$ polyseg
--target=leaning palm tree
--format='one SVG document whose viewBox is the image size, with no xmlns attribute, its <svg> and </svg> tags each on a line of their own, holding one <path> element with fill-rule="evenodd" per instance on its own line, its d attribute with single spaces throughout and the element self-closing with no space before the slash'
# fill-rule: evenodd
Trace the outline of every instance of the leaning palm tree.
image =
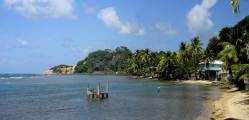
<svg viewBox="0 0 249 120">
<path fill-rule="evenodd" d="M 220 58 L 220 60 L 224 61 L 225 64 L 224 65 L 225 69 L 228 70 L 230 78 L 231 76 L 232 78 L 232 67 L 231 69 L 232 64 L 236 63 L 238 60 L 237 52 L 235 46 L 228 42 L 223 42 L 222 45 L 223 45 L 223 49 L 222 51 L 218 53 L 218 58 Z"/>
<path fill-rule="evenodd" d="M 233 13 L 235 14 L 239 13 L 239 6 L 240 0 L 231 0 L 231 5 Z"/>
</svg>

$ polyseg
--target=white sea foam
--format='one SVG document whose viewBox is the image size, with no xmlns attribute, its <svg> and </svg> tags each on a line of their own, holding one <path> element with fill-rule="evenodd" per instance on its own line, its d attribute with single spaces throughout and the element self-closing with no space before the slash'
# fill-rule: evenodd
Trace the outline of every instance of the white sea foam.
<svg viewBox="0 0 249 120">
<path fill-rule="evenodd" d="M 25 77 L 23 77 L 8 77 L 11 79 L 21 79 Z"/>
<path fill-rule="evenodd" d="M 0 79 L 21 79 L 25 77 L 23 77 L 1 77 Z"/>
</svg>

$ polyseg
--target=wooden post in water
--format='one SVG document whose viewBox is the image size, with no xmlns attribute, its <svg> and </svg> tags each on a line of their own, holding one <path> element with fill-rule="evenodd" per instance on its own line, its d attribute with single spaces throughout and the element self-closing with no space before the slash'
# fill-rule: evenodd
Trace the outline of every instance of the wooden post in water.
<svg viewBox="0 0 249 120">
<path fill-rule="evenodd" d="M 104 90 L 100 90 L 100 83 L 98 80 L 97 82 L 95 90 L 94 88 L 90 88 L 89 84 L 88 83 L 87 90 L 87 98 L 98 99 L 103 99 L 108 98 L 109 86 L 109 81 L 107 81 L 106 85 Z"/>
<path fill-rule="evenodd" d="M 98 80 L 97 82 L 97 95 L 98 99 L 100 95 L 100 84 Z"/>
<path fill-rule="evenodd" d="M 107 81 L 106 86 L 106 91 L 104 92 L 108 93 L 109 91 L 109 81 Z"/>
<path fill-rule="evenodd" d="M 88 99 L 90 95 L 89 92 L 89 84 L 88 82 L 87 89 L 87 97 Z"/>
<path fill-rule="evenodd" d="M 106 90 L 105 92 L 106 96 L 105 94 L 106 98 L 108 98 L 109 90 L 109 81 L 107 79 Z"/>
</svg>

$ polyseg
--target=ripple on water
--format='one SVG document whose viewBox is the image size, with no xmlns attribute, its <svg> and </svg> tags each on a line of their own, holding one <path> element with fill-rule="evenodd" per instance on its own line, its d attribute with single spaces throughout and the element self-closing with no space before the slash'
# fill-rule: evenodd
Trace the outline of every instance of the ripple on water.
<svg viewBox="0 0 249 120">
<path fill-rule="evenodd" d="M 12 84 L 5 84 L 6 80 L 0 80 L 0 119 L 9 120 L 17 119 L 22 120 L 31 120 L 35 119 L 37 120 L 52 119 L 65 120 L 72 119 L 77 120 L 88 119 L 90 120 L 95 119 L 100 120 L 104 119 L 123 120 L 130 120 L 139 119 L 150 120 L 154 119 L 159 120 L 171 119 L 172 120 L 185 119 L 190 120 L 195 119 L 200 115 L 205 116 L 202 111 L 204 111 L 204 102 L 213 100 L 217 97 L 219 93 L 218 89 L 203 86 L 193 85 L 181 85 L 170 82 L 163 82 L 144 80 L 132 80 L 124 76 L 107 76 L 75 75 L 68 76 L 44 76 L 19 79 L 8 81 Z M 104 85 L 108 79 L 110 86 L 110 98 L 102 101 L 87 101 L 85 94 L 85 89 L 88 83 L 93 87 L 98 79 Z M 156 87 L 159 83 L 161 87 L 160 93 L 156 93 Z"/>
</svg>

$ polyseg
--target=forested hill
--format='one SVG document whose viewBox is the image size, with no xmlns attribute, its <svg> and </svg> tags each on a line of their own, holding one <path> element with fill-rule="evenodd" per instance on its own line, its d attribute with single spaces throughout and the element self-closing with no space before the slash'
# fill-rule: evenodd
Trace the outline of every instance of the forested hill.
<svg viewBox="0 0 249 120">
<path fill-rule="evenodd" d="M 90 73 L 98 71 L 111 72 L 127 73 L 129 74 L 143 76 L 162 77 L 166 79 L 188 79 L 194 75 L 197 80 L 198 68 L 198 64 L 201 62 L 209 63 L 207 62 L 217 59 L 221 60 L 225 62 L 224 67 L 229 73 L 232 77 L 232 65 L 239 64 L 249 64 L 249 15 L 232 27 L 226 27 L 221 29 L 218 35 L 210 38 L 207 48 L 203 48 L 202 43 L 198 36 L 193 38 L 187 43 L 183 42 L 179 44 L 179 48 L 178 51 L 165 51 L 155 52 L 148 49 L 136 50 L 133 54 L 128 48 L 123 46 L 119 47 L 114 50 L 107 49 L 105 50 L 99 50 L 91 53 L 84 59 L 78 62 L 75 68 L 75 73 Z"/>
<path fill-rule="evenodd" d="M 98 71 L 113 72 L 118 72 L 116 71 L 122 72 L 126 72 L 127 69 L 129 65 L 129 61 L 132 56 L 132 52 L 126 47 L 123 46 L 116 48 L 114 51 L 109 49 L 101 50 L 96 51 L 89 54 L 85 59 L 78 62 L 75 68 L 75 72 L 78 73 L 83 73 L 85 72 L 90 73 Z"/>
</svg>

